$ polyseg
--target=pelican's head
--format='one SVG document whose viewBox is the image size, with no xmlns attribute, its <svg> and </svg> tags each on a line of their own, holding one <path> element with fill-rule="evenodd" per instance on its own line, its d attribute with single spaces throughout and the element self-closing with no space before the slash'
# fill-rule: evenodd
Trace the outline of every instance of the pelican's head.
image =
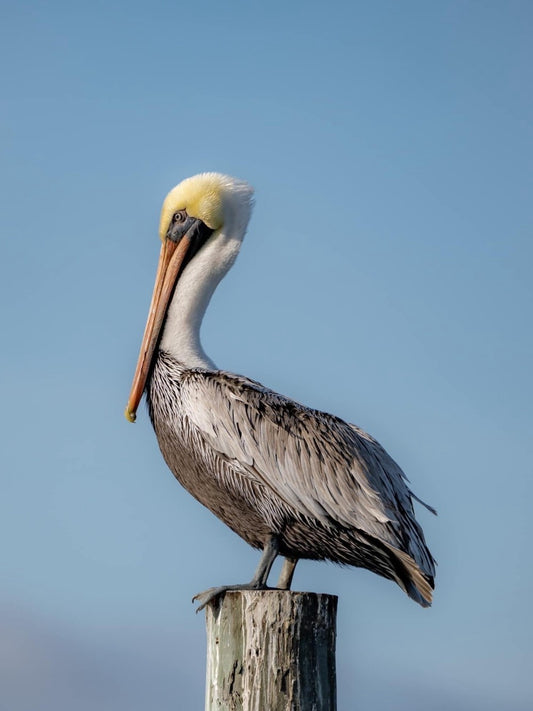
<svg viewBox="0 0 533 711">
<path fill-rule="evenodd" d="M 215 173 L 203 173 L 184 180 L 169 192 L 164 201 L 161 213 L 159 232 L 162 245 L 152 300 L 137 366 L 125 414 L 127 419 L 133 422 L 146 382 L 156 347 L 175 286 L 187 265 L 209 242 L 218 253 L 213 261 L 214 268 L 218 269 L 217 282 L 233 262 L 245 233 L 252 207 L 253 189 L 246 183 L 226 175 Z"/>
<path fill-rule="evenodd" d="M 159 232 L 162 242 L 168 235 L 168 231 L 177 212 L 185 211 L 189 217 L 200 220 L 213 231 L 219 230 L 229 222 L 237 219 L 246 226 L 249 218 L 252 204 L 253 189 L 246 183 L 226 175 L 215 173 L 203 173 L 184 180 L 171 190 L 166 197 L 162 207 Z M 234 225 L 229 228 L 234 232 Z"/>
</svg>

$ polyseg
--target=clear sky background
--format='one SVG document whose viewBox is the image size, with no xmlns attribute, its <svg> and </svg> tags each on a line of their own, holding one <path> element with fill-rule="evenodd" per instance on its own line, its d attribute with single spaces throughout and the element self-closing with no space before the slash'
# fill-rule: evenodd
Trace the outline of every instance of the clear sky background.
<svg viewBox="0 0 533 711">
<path fill-rule="evenodd" d="M 423 611 L 391 583 L 360 570 L 302 561 L 296 572 L 295 588 L 339 594 L 338 679 L 340 709 L 359 711 L 524 711 L 532 707 L 532 360 L 532 4 L 518 1 L 271 2 L 23 2 L 1 4 L 2 111 L 1 412 L 0 708 L 9 711 L 166 711 L 203 709 L 205 656 L 204 623 L 189 601 L 194 593 L 212 585 L 249 580 L 259 556 L 178 486 L 163 461 L 143 405 L 133 426 L 123 416 L 148 307 L 159 250 L 157 229 L 161 199 L 180 179 L 205 170 L 223 171 L 248 180 L 256 187 L 256 208 L 239 260 L 212 300 L 203 328 L 204 348 L 220 367 L 246 374 L 289 396 L 357 423 L 378 438 L 406 471 L 417 494 L 439 508 L 438 519 L 421 509 L 418 515 L 439 565 L 434 607 Z"/>
</svg>

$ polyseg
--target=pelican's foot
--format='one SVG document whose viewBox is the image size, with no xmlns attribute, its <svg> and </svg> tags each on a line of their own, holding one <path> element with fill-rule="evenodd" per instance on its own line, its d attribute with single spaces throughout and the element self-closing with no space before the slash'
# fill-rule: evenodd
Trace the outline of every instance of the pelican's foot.
<svg viewBox="0 0 533 711">
<path fill-rule="evenodd" d="M 206 607 L 205 606 L 221 595 L 228 591 L 251 590 L 265 590 L 274 589 L 267 586 L 251 582 L 253 583 L 230 585 L 210 588 L 202 592 L 197 594 L 192 598 L 192 602 L 200 602 L 200 604 L 196 610 L 197 613 Z"/>
</svg>

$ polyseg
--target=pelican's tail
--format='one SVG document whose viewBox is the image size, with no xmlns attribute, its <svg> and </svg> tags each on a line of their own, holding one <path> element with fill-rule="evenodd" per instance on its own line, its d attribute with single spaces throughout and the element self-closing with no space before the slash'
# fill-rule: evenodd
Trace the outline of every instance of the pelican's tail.
<svg viewBox="0 0 533 711">
<path fill-rule="evenodd" d="M 403 574 L 397 581 L 401 588 L 402 587 L 409 597 L 424 607 L 431 607 L 434 584 L 433 577 L 424 574 L 413 559 L 407 554 L 391 547 L 391 550 L 395 555 L 401 564 Z"/>
<path fill-rule="evenodd" d="M 423 586 L 424 592 L 422 593 L 420 588 L 412 582 L 408 581 L 405 587 L 405 590 L 408 596 L 423 607 L 430 607 L 432 603 L 432 589 L 429 583 L 423 578 Z"/>
</svg>

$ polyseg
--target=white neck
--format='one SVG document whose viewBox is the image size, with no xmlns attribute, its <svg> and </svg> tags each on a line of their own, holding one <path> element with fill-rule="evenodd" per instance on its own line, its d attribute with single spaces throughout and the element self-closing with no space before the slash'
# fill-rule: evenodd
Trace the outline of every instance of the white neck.
<svg viewBox="0 0 533 711">
<path fill-rule="evenodd" d="M 226 220 L 224 227 L 214 233 L 186 267 L 179 279 L 168 310 L 160 345 L 160 349 L 165 351 L 189 368 L 199 367 L 210 369 L 216 369 L 215 365 L 203 350 L 200 339 L 200 327 L 209 302 L 217 286 L 235 261 L 245 232 L 249 214 L 243 219 L 237 220 Z"/>
</svg>

